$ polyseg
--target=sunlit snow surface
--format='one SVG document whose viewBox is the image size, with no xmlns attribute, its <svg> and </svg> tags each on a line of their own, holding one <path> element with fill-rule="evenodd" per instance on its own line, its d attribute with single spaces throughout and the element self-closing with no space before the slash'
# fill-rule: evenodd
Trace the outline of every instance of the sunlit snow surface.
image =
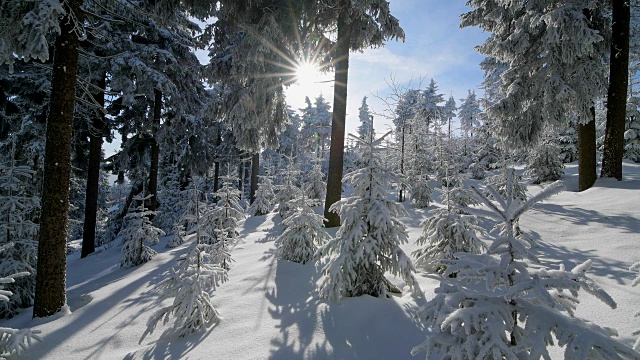
<svg viewBox="0 0 640 360">
<path fill-rule="evenodd" d="M 410 356 L 411 348 L 424 340 L 426 332 L 412 320 L 409 309 L 425 300 L 407 294 L 389 299 L 366 297 L 344 299 L 341 303 L 327 303 L 318 300 L 315 284 L 319 277 L 314 264 L 301 265 L 277 259 L 273 240 L 282 232 L 279 215 L 272 213 L 265 216 L 251 217 L 241 224 L 241 236 L 231 250 L 235 263 L 229 274 L 229 280 L 217 290 L 213 302 L 223 318 L 220 324 L 206 332 L 177 339 L 171 337 L 167 327 L 162 327 L 139 343 L 149 317 L 159 307 L 154 285 L 164 278 L 177 257 L 186 252 L 188 243 L 175 249 L 165 249 L 166 238 L 153 248 L 160 253 L 149 262 L 137 268 L 120 268 L 117 264 L 122 255 L 117 245 L 80 260 L 78 252 L 68 256 L 68 302 L 70 313 L 50 319 L 31 320 L 31 309 L 26 310 L 14 319 L 2 322 L 0 326 L 31 327 L 42 331 L 43 343 L 38 343 L 23 354 L 22 359 L 293 359 L 421 359 L 422 355 Z M 626 162 L 624 166 L 624 182 L 607 179 L 598 180 L 592 189 L 577 194 L 577 164 L 568 165 L 564 179 L 568 190 L 535 207 L 519 223 L 539 244 L 540 258 L 553 268 L 563 263 L 569 268 L 589 258 L 593 260 L 591 275 L 617 302 L 619 308 L 612 310 L 586 293 L 581 293 L 577 315 L 603 326 L 615 328 L 626 343 L 633 344 L 632 331 L 640 327 L 640 318 L 632 317 L 640 308 L 640 287 L 630 288 L 634 275 L 628 269 L 632 263 L 640 261 L 640 165 Z M 411 218 L 403 219 L 409 228 L 411 242 L 421 233 L 420 224 L 429 209 L 417 210 L 407 204 Z M 436 276 L 418 273 L 417 277 L 428 299 L 438 284 Z M 407 254 L 416 249 L 414 243 L 402 246 Z M 536 193 L 542 187 L 529 184 L 529 193 Z M 553 358 L 562 358 L 560 349 L 552 353 Z M 400 279 L 391 279 L 398 285 L 403 286 Z M 490 222 L 481 222 L 485 226 L 491 228 Z"/>
</svg>

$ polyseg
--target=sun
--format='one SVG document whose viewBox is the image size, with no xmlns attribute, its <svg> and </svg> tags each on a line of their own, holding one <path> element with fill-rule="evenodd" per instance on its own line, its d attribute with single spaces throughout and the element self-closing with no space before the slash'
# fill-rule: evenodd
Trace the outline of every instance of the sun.
<svg viewBox="0 0 640 360">
<path fill-rule="evenodd" d="M 321 82 L 322 83 L 326 81 L 326 76 L 321 73 L 317 65 L 309 62 L 303 62 L 296 68 L 296 83 L 304 90 L 311 90 L 317 88 Z"/>
</svg>

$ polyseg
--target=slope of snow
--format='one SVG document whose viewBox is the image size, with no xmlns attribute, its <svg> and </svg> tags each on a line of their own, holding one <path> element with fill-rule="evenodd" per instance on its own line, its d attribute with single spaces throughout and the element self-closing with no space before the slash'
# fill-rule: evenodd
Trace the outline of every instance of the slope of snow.
<svg viewBox="0 0 640 360">
<path fill-rule="evenodd" d="M 412 359 L 410 349 L 425 339 L 426 333 L 412 318 L 410 309 L 425 300 L 408 293 L 388 299 L 365 297 L 344 299 L 341 303 L 329 303 L 318 300 L 316 285 L 319 276 L 314 264 L 301 265 L 277 259 L 273 240 L 282 232 L 279 216 L 272 214 L 248 218 L 242 225 L 240 238 L 230 251 L 235 262 L 228 279 L 216 292 L 213 301 L 224 320 L 208 332 L 172 339 L 168 326 L 161 327 L 139 343 L 148 318 L 159 306 L 154 285 L 164 278 L 179 256 L 186 252 L 188 243 L 175 249 L 165 249 L 166 239 L 154 247 L 159 253 L 152 261 L 136 268 L 120 268 L 117 264 L 122 254 L 118 247 L 105 249 L 80 261 L 78 253 L 69 255 L 67 275 L 69 312 L 54 318 L 32 320 L 30 308 L 13 319 L 1 322 L 0 326 L 31 327 L 42 331 L 43 342 L 36 344 L 22 355 L 23 359 L 146 359 L 169 358 L 210 359 L 320 359 L 329 358 L 352 359 Z M 575 166 L 570 165 L 565 176 L 568 190 L 535 207 L 521 221 L 521 227 L 537 240 L 542 261 L 555 268 L 562 262 L 569 268 L 589 258 L 594 259 L 591 275 L 617 302 L 619 308 L 612 310 L 588 294 L 581 293 L 577 315 L 618 330 L 622 339 L 631 346 L 633 329 L 640 328 L 640 318 L 632 317 L 640 308 L 640 287 L 630 287 L 634 274 L 627 269 L 640 258 L 640 165 L 625 162 L 625 182 L 600 179 L 592 189 L 577 194 L 574 185 L 577 181 Z M 418 237 L 428 209 L 415 209 L 407 204 L 411 217 L 403 220 L 409 228 L 411 242 Z M 420 285 L 428 298 L 439 282 L 436 276 L 418 273 Z M 413 243 L 403 246 L 408 254 L 417 247 Z M 538 185 L 529 185 L 531 194 L 539 191 Z M 403 287 L 401 280 L 393 278 L 393 282 Z"/>
</svg>

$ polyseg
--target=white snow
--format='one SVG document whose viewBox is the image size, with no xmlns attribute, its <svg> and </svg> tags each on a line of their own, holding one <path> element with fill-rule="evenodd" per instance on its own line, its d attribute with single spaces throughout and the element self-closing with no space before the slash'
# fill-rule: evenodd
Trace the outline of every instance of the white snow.
<svg viewBox="0 0 640 360">
<path fill-rule="evenodd" d="M 35 344 L 21 355 L 23 359 L 134 359 L 167 358 L 211 359 L 422 359 L 421 355 L 411 357 L 410 350 L 428 336 L 411 317 L 409 309 L 425 301 L 407 294 L 389 299 L 368 297 L 346 298 L 339 303 L 319 301 L 316 285 L 319 275 L 313 263 L 303 265 L 277 259 L 274 241 L 282 232 L 280 217 L 275 212 L 264 216 L 250 217 L 241 223 L 240 237 L 230 250 L 235 262 L 228 274 L 229 280 L 218 288 L 212 301 L 223 319 L 219 324 L 205 333 L 198 333 L 176 339 L 167 338 L 163 333 L 169 327 L 161 327 L 139 344 L 148 319 L 159 306 L 154 288 L 168 273 L 178 257 L 187 251 L 190 242 L 173 249 L 165 249 L 167 237 L 154 247 L 159 255 L 139 267 L 121 268 L 117 265 L 122 253 L 119 247 L 107 248 L 81 260 L 78 252 L 68 256 L 67 271 L 69 313 L 49 319 L 32 321 L 30 308 L 10 320 L 0 322 L 0 326 L 41 330 L 42 342 Z M 591 277 L 617 301 L 618 309 L 612 310 L 589 294 L 581 293 L 576 315 L 601 325 L 616 329 L 625 343 L 633 345 L 635 338 L 631 333 L 640 327 L 640 318 L 632 316 L 640 309 L 640 287 L 631 287 L 635 274 L 628 268 L 640 259 L 640 165 L 624 162 L 624 182 L 600 178 L 592 189 L 577 194 L 576 164 L 569 165 L 563 178 L 569 189 L 532 208 L 520 221 L 520 227 L 541 243 L 538 249 L 541 260 L 555 267 L 563 263 L 569 268 L 592 258 Z M 420 224 L 429 209 L 416 209 L 406 204 L 410 217 L 402 219 L 409 229 L 410 243 L 402 246 L 406 254 L 418 249 L 413 242 L 421 233 Z M 428 299 L 439 282 L 437 277 L 419 272 L 415 275 Z M 529 193 L 536 193 L 542 186 L 529 184 Z M 552 358 L 561 358 L 561 349 L 552 349 Z M 399 278 L 390 278 L 396 285 L 405 286 Z M 491 227 L 491 223 L 481 221 L 481 225 Z"/>
</svg>

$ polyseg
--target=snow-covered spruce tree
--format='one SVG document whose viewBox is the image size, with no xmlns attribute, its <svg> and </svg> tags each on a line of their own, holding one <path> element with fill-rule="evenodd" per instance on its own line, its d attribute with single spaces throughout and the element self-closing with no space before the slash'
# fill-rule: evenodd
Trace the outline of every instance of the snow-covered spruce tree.
<svg viewBox="0 0 640 360">
<path fill-rule="evenodd" d="M 248 209 L 248 213 L 253 216 L 265 215 L 265 214 L 269 213 L 271 207 L 275 199 L 274 186 L 268 174 L 264 176 L 260 176 L 261 181 L 257 189 L 254 201 Z"/>
<path fill-rule="evenodd" d="M 551 359 L 548 349 L 555 337 L 558 345 L 565 348 L 564 359 L 640 359 L 640 355 L 627 346 L 613 339 L 611 331 L 575 317 L 574 311 L 578 302 L 578 291 L 582 289 L 592 294 L 610 306 L 615 307 L 615 302 L 585 274 L 591 265 L 590 259 L 567 272 L 562 265 L 557 271 L 541 267 L 529 268 L 529 263 L 540 264 L 527 243 L 514 237 L 514 221 L 535 204 L 561 191 L 564 187 L 559 181 L 549 186 L 525 203 L 510 201 L 499 195 L 495 189 L 488 187 L 497 203 L 493 202 L 481 192 L 474 189 L 479 198 L 491 211 L 475 209 L 475 213 L 503 222 L 507 230 L 506 235 L 497 237 L 488 249 L 486 254 L 457 254 L 459 259 L 442 261 L 447 268 L 433 299 L 417 310 L 417 317 L 433 332 L 427 340 L 413 349 L 412 355 L 426 351 L 426 359 L 440 358 L 457 359 Z"/>
<path fill-rule="evenodd" d="M 462 252 L 479 254 L 485 246 L 477 237 L 476 232 L 484 233 L 483 229 L 477 225 L 477 217 L 461 209 L 476 203 L 472 198 L 471 192 L 464 187 L 460 174 L 455 166 L 450 166 L 453 162 L 450 155 L 453 151 L 451 137 L 451 119 L 449 116 L 448 120 L 449 128 L 449 138 L 447 143 L 440 146 L 446 146 L 446 162 L 442 167 L 445 173 L 441 180 L 442 184 L 440 191 L 444 208 L 437 208 L 429 212 L 432 216 L 422 223 L 423 229 L 422 235 L 416 240 L 416 244 L 422 247 L 411 254 L 416 258 L 417 265 L 430 272 L 442 273 L 447 267 L 440 261 L 446 259 L 455 259 L 457 253 Z"/>
<path fill-rule="evenodd" d="M 461 130 L 463 131 L 464 142 L 463 147 L 463 154 L 467 156 L 471 149 L 469 138 L 473 138 L 475 128 L 480 127 L 479 116 L 481 112 L 479 103 L 476 97 L 475 91 L 468 90 L 467 98 L 461 99 L 462 102 L 459 108 L 458 116 L 460 123 Z"/>
<path fill-rule="evenodd" d="M 625 143 L 624 144 L 624 157 L 637 163 L 640 162 L 640 110 L 639 112 L 640 104 L 640 98 L 636 96 L 633 96 L 629 98 L 627 105 L 627 123 L 626 130 L 624 134 Z"/>
<path fill-rule="evenodd" d="M 305 195 L 308 199 L 310 206 L 317 206 L 321 205 L 326 193 L 326 182 L 324 182 L 324 174 L 322 170 L 322 165 L 323 159 L 316 157 L 314 160 L 314 164 L 311 171 L 307 175 L 307 182 L 303 186 Z"/>
<path fill-rule="evenodd" d="M 295 262 L 304 264 L 313 259 L 318 247 L 324 244 L 331 236 L 325 231 L 323 222 L 324 220 L 323 216 L 315 213 L 313 209 L 309 206 L 307 197 L 301 192 L 295 202 L 293 213 L 283 220 L 283 224 L 286 230 L 275 241 L 278 253 L 281 258 Z"/>
<path fill-rule="evenodd" d="M 358 134 L 361 139 L 367 140 L 375 137 L 375 133 L 373 123 L 373 118 L 370 112 L 369 107 L 367 103 L 367 98 L 368 97 L 364 96 L 361 103 L 361 107 L 358 109 L 359 113 L 358 117 L 360 122 L 360 124 L 357 129 Z"/>
<path fill-rule="evenodd" d="M 479 226 L 475 215 L 467 214 L 456 208 L 436 208 L 429 212 L 430 217 L 422 223 L 423 231 L 422 235 L 416 240 L 416 244 L 422 247 L 411 254 L 416 258 L 416 265 L 424 269 L 429 272 L 438 273 L 442 273 L 446 270 L 446 266 L 440 261 L 446 259 L 457 259 L 457 253 L 461 252 L 479 254 L 485 246 L 477 236 L 477 233 L 485 233 L 484 229 Z"/>
<path fill-rule="evenodd" d="M 140 342 L 149 334 L 153 332 L 161 318 L 166 325 L 172 315 L 175 318 L 173 328 L 176 334 L 181 337 L 200 330 L 220 321 L 219 315 L 212 303 L 212 293 L 219 285 L 227 280 L 227 269 L 221 261 L 230 261 L 230 256 L 222 241 L 210 243 L 209 239 L 210 233 L 200 226 L 204 224 L 198 207 L 196 207 L 193 229 L 196 235 L 190 250 L 187 254 L 178 259 L 178 266 L 173 268 L 171 276 L 160 283 L 157 288 L 162 294 L 161 299 L 175 298 L 171 304 L 159 310 L 149 318 L 146 329 L 141 338 Z M 192 195 L 198 199 L 197 187 L 195 188 Z"/>
<path fill-rule="evenodd" d="M 570 120 L 566 128 L 559 134 L 558 139 L 558 145 L 560 149 L 560 153 L 559 155 L 562 162 L 565 163 L 576 161 L 578 156 L 578 142 L 577 125 L 577 121 Z"/>
<path fill-rule="evenodd" d="M 173 234 L 177 228 L 175 226 L 184 211 L 184 210 L 181 206 L 184 193 L 180 190 L 179 171 L 176 166 L 170 166 L 167 170 L 168 172 L 161 181 L 158 192 L 158 200 L 160 207 L 157 215 L 154 219 L 154 224 L 168 234 Z"/>
<path fill-rule="evenodd" d="M 145 207 L 145 201 L 149 200 L 152 195 L 143 196 L 138 195 L 134 197 L 134 202 L 140 203 L 136 207 L 125 216 L 126 226 L 120 231 L 119 236 L 122 236 L 122 249 L 124 255 L 119 264 L 124 267 L 138 266 L 152 259 L 158 252 L 145 245 L 145 241 L 152 245 L 159 242 L 158 235 L 165 235 L 164 231 L 154 226 L 149 218 L 157 213 Z"/>
<path fill-rule="evenodd" d="M 294 169 L 289 168 L 289 169 L 283 171 L 284 180 L 284 184 L 277 186 L 278 191 L 276 194 L 275 200 L 277 205 L 277 210 L 279 214 L 282 218 L 286 218 L 289 214 L 290 208 L 290 201 L 295 199 L 299 196 L 302 190 L 294 184 L 299 175 L 299 171 Z"/>
<path fill-rule="evenodd" d="M 0 277 L 6 277 L 18 273 L 26 273 L 5 286 L 6 290 L 11 292 L 12 296 L 6 301 L 0 302 L 0 318 L 12 317 L 17 309 L 33 306 L 35 283 L 35 276 L 37 260 L 37 241 L 38 225 L 31 221 L 35 216 L 40 206 L 40 199 L 36 196 L 29 196 L 28 191 L 34 172 L 28 166 L 16 165 L 13 159 L 6 165 L 0 164 L 0 247 L 4 247 L 4 251 L 0 252 Z"/>
<path fill-rule="evenodd" d="M 527 188 L 522 182 L 522 176 L 517 174 L 516 173 L 514 168 L 505 166 L 498 174 L 486 178 L 486 184 L 492 186 L 502 197 L 513 200 L 524 202 L 528 199 L 526 194 Z M 486 192 L 489 197 L 493 196 L 490 192 Z"/>
<path fill-rule="evenodd" d="M 240 198 L 240 191 L 234 187 L 234 184 L 237 180 L 237 178 L 229 174 L 222 177 L 223 185 L 214 195 L 218 200 L 216 206 L 212 211 L 217 223 L 217 228 L 224 231 L 224 235 L 230 238 L 236 238 L 238 235 L 237 229 L 239 221 L 245 218 L 244 211 L 239 202 Z"/>
<path fill-rule="evenodd" d="M 39 335 L 40 331 L 38 330 L 5 328 L 7 327 L 0 327 L 0 359 L 3 360 L 7 357 L 19 354 L 33 344 L 34 341 L 42 341 Z M 5 285 L 14 283 L 16 279 L 30 275 L 26 272 L 21 272 L 6 276 L 0 276 L 0 302 L 8 302 L 13 295 L 13 293 L 5 289 Z M 6 251 L 11 245 L 6 244 L 4 245 L 0 245 L 0 252 Z"/>
<path fill-rule="evenodd" d="M 382 166 L 383 161 L 378 153 L 378 148 L 389 133 L 373 141 L 363 141 L 351 135 L 360 145 L 364 167 L 348 174 L 344 179 L 354 187 L 351 196 L 332 205 L 331 210 L 339 213 L 341 224 L 336 236 L 318 249 L 317 256 L 322 267 L 322 275 L 319 293 L 321 298 L 337 301 L 344 297 L 354 297 L 363 295 L 384 296 L 388 293 L 398 291 L 384 276 L 384 272 L 390 272 L 394 275 L 401 276 L 409 287 L 416 291 L 420 289 L 413 274 L 414 268 L 409 257 L 402 250 L 399 245 L 406 242 L 408 238 L 406 226 L 396 217 L 407 214 L 401 204 L 389 199 L 387 187 L 396 182 L 398 175 L 393 171 Z"/>
<path fill-rule="evenodd" d="M 532 178 L 534 184 L 539 184 L 543 182 L 559 180 L 564 172 L 564 165 L 560 157 L 560 148 L 550 139 L 540 143 L 529 152 L 528 161 L 528 169 L 524 174 Z"/>
</svg>

